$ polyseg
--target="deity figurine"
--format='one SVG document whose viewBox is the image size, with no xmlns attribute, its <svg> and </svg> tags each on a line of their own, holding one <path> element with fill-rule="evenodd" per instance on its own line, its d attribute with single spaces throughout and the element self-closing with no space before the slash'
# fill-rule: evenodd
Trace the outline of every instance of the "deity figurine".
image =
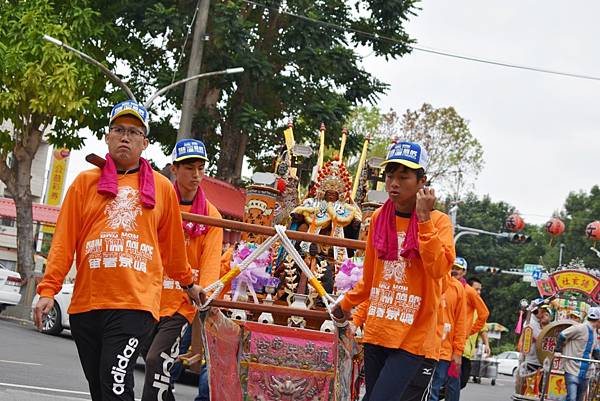
<svg viewBox="0 0 600 401">
<path fill-rule="evenodd" d="M 345 232 L 354 231 L 351 236 L 356 238 L 362 218 L 361 211 L 351 200 L 350 193 L 352 186 L 349 174 L 343 163 L 335 160 L 328 162 L 319 170 L 317 180 L 307 198 L 291 212 L 292 222 L 292 227 L 299 231 L 305 231 L 312 234 L 328 235 L 333 237 L 346 238 Z M 340 266 L 348 257 L 346 247 L 332 247 L 325 245 L 319 245 L 319 254 L 332 258 L 335 265 Z M 306 255 L 309 251 L 310 243 L 304 242 L 299 245 Z"/>
</svg>

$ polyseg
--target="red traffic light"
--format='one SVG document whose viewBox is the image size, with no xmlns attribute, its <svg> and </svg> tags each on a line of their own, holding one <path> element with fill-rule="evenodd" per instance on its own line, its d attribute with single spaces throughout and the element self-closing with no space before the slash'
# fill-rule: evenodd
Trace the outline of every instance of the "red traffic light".
<svg viewBox="0 0 600 401">
<path fill-rule="evenodd" d="M 520 233 L 513 233 L 509 234 L 508 238 L 510 243 L 519 244 L 523 244 L 527 243 L 531 241 L 531 237 L 522 233 L 518 232 Z"/>
</svg>

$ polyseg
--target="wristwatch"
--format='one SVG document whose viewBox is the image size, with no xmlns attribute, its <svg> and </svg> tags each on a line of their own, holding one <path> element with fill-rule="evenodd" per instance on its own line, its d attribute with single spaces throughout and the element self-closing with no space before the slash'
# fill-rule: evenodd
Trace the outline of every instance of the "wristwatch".
<svg viewBox="0 0 600 401">
<path fill-rule="evenodd" d="M 191 289 L 194 285 L 194 282 L 191 282 L 190 284 L 186 286 L 182 285 L 180 285 L 183 290 L 187 290 Z"/>
</svg>

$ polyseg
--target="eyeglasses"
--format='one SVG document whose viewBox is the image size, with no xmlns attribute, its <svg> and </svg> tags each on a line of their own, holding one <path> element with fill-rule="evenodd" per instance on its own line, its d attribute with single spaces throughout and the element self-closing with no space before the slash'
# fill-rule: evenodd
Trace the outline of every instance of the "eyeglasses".
<svg viewBox="0 0 600 401">
<path fill-rule="evenodd" d="M 121 137 L 128 136 L 132 138 L 141 137 L 145 137 L 145 133 L 143 131 L 136 129 L 132 128 L 128 128 L 120 126 L 114 126 L 110 127 L 110 133 L 111 133 L 115 134 Z"/>
</svg>

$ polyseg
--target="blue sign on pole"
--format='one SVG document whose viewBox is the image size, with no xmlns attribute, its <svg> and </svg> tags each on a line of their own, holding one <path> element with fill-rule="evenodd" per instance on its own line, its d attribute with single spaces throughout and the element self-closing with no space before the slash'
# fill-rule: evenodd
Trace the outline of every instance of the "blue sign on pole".
<svg viewBox="0 0 600 401">
<path fill-rule="evenodd" d="M 532 272 L 532 278 L 537 281 L 538 279 L 539 281 L 542 277 L 542 270 L 538 269 L 537 269 Z"/>
</svg>

